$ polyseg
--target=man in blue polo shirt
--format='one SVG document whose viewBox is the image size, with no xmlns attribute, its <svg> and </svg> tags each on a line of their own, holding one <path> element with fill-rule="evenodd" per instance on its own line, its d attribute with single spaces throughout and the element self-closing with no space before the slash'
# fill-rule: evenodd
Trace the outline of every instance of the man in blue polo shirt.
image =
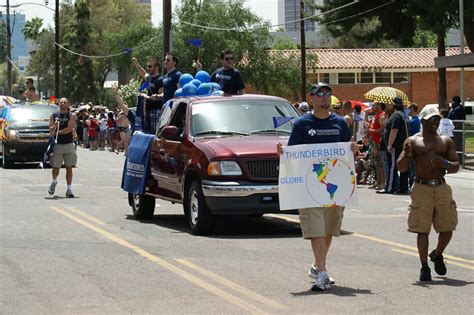
<svg viewBox="0 0 474 315">
<path fill-rule="evenodd" d="M 330 86 L 324 83 L 319 83 L 311 87 L 311 93 L 313 104 L 313 109 L 311 114 L 306 114 L 296 119 L 288 142 L 288 146 L 292 145 L 326 143 L 347 142 L 351 141 L 351 137 L 349 128 L 344 118 L 335 114 L 330 112 L 330 108 L 332 91 Z M 326 267 L 326 258 L 333 236 L 339 236 L 341 228 L 344 206 L 338 206 L 330 208 L 319 207 L 299 209 L 301 230 L 304 238 L 311 240 L 311 245 L 315 260 L 309 271 L 308 275 L 316 281 L 310 290 L 317 291 L 323 291 L 329 289 L 335 281 L 328 275 Z M 283 146 L 279 143 L 276 148 L 281 155 L 283 152 Z M 354 153 L 358 151 L 357 146 L 353 141 L 351 148 Z"/>
</svg>

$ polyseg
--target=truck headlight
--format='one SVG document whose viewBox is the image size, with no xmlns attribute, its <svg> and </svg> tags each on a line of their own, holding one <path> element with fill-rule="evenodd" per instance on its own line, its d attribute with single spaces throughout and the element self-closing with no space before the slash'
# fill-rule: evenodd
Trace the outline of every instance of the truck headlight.
<svg viewBox="0 0 474 315">
<path fill-rule="evenodd" d="M 13 140 L 18 138 L 18 134 L 16 130 L 8 130 L 7 137 L 8 139 Z"/>
<path fill-rule="evenodd" d="M 242 171 L 240 167 L 237 162 L 233 161 L 213 161 L 215 162 L 210 162 L 208 166 L 208 175 L 211 176 L 235 176 L 242 175 Z"/>
</svg>

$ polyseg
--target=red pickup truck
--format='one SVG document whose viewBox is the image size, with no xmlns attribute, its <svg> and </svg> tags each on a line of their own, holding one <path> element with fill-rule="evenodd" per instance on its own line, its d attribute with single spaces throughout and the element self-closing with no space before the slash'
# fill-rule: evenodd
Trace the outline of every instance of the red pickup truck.
<svg viewBox="0 0 474 315">
<path fill-rule="evenodd" d="M 187 97 L 174 99 L 172 106 L 164 106 L 151 150 L 151 178 L 148 179 L 145 195 L 129 195 L 129 201 L 135 217 L 141 219 L 149 219 L 153 217 L 156 198 L 182 204 L 192 232 L 200 235 L 209 234 L 212 230 L 215 215 L 241 215 L 260 216 L 266 213 L 279 212 L 278 191 L 278 177 L 279 157 L 276 151 L 276 145 L 278 141 L 285 144 L 291 131 L 291 122 L 274 129 L 273 117 L 297 117 L 298 113 L 288 101 L 278 97 L 259 95 L 241 95 L 237 96 L 227 96 Z"/>
</svg>

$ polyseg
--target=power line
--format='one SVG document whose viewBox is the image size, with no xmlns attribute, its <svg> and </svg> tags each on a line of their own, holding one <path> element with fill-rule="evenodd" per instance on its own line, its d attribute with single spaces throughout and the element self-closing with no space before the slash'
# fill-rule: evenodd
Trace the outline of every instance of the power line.
<svg viewBox="0 0 474 315">
<path fill-rule="evenodd" d="M 265 25 L 261 26 L 257 26 L 249 28 L 229 28 L 225 27 L 213 26 L 202 25 L 184 21 L 177 19 L 183 24 L 206 29 L 226 31 L 252 31 L 257 29 L 266 28 L 272 28 L 289 24 L 293 24 L 299 22 L 311 19 L 327 14 L 334 12 L 353 5 L 359 2 L 359 0 L 354 0 L 354 1 L 338 7 L 333 9 L 310 16 L 287 22 L 283 23 L 276 24 L 268 26 Z"/>
<path fill-rule="evenodd" d="M 118 53 L 106 55 L 89 55 L 76 52 L 71 50 L 56 42 L 54 44 L 58 46 L 59 48 L 64 50 L 72 54 L 83 57 L 94 59 L 103 59 L 115 57 L 129 53 L 129 51 L 125 51 Z M 155 39 L 161 36 L 162 35 L 158 35 L 153 37 L 139 45 L 134 47 L 135 48 L 130 48 L 133 50 L 137 50 L 146 45 Z"/>
<path fill-rule="evenodd" d="M 386 3 L 374 8 L 370 9 L 366 11 L 355 14 L 351 16 L 328 22 L 321 24 L 322 25 L 326 25 L 336 23 L 353 18 L 354 17 L 358 16 L 374 11 L 378 9 L 392 4 L 395 3 L 395 0 L 391 0 L 393 1 Z"/>
<path fill-rule="evenodd" d="M 249 31 L 254 30 L 260 28 L 270 28 L 283 25 L 290 24 L 304 20 L 310 19 L 336 11 L 355 4 L 359 2 L 359 0 L 354 1 L 349 3 L 333 9 L 307 17 L 300 19 L 284 23 L 268 26 L 259 26 L 242 30 L 243 31 Z M 55 41 L 55 45 L 68 52 L 75 55 L 85 57 L 85 58 L 102 59 L 114 57 L 129 53 L 126 51 L 114 54 L 106 55 L 89 55 L 76 52 L 71 50 L 56 42 Z M 351 16 L 328 22 L 320 24 L 320 26 L 336 23 L 342 21 L 371 12 L 394 3 L 396 0 L 392 0 L 392 1 L 368 10 L 355 14 Z M 241 31 L 241 28 L 227 28 L 216 26 L 209 26 L 201 25 L 183 21 L 180 21 L 181 23 L 186 24 L 193 26 L 198 27 L 209 29 L 227 31 Z M 154 37 L 143 43 L 132 49 L 137 50 L 150 42 L 155 39 L 161 36 L 161 35 Z"/>
</svg>

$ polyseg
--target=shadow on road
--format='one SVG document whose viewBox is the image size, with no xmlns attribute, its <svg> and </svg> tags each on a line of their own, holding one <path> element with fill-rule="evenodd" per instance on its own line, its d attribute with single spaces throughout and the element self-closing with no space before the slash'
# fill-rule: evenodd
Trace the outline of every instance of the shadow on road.
<svg viewBox="0 0 474 315">
<path fill-rule="evenodd" d="M 365 289 L 356 289 L 348 287 L 344 287 L 333 285 L 330 290 L 319 292 L 308 290 L 300 292 L 290 293 L 294 297 L 314 295 L 332 295 L 344 297 L 354 297 L 358 295 L 365 294 L 363 295 L 368 294 L 372 295 L 373 294 L 371 290 Z"/>
<path fill-rule="evenodd" d="M 270 217 L 254 218 L 243 216 L 237 216 L 235 217 L 216 217 L 213 234 L 205 236 L 209 238 L 232 239 L 236 238 L 241 239 L 276 238 L 301 237 L 301 231 L 298 223 L 289 222 L 281 219 Z M 186 217 L 183 215 L 155 215 L 152 220 L 137 220 L 145 224 L 154 224 L 166 228 L 172 229 L 183 233 L 187 233 L 191 234 Z M 136 220 L 133 215 L 127 215 L 127 220 Z"/>
<path fill-rule="evenodd" d="M 418 281 L 414 283 L 412 285 L 428 288 L 432 286 L 446 286 L 457 287 L 461 287 L 474 284 L 474 282 L 469 282 L 462 280 L 455 279 L 442 277 L 434 277 L 433 281 L 427 282 L 422 282 Z"/>
<path fill-rule="evenodd" d="M 56 196 L 47 196 L 43 198 L 46 200 L 54 200 L 71 199 L 77 199 L 81 198 L 77 196 L 73 197 L 59 196 L 54 195 Z"/>
</svg>

